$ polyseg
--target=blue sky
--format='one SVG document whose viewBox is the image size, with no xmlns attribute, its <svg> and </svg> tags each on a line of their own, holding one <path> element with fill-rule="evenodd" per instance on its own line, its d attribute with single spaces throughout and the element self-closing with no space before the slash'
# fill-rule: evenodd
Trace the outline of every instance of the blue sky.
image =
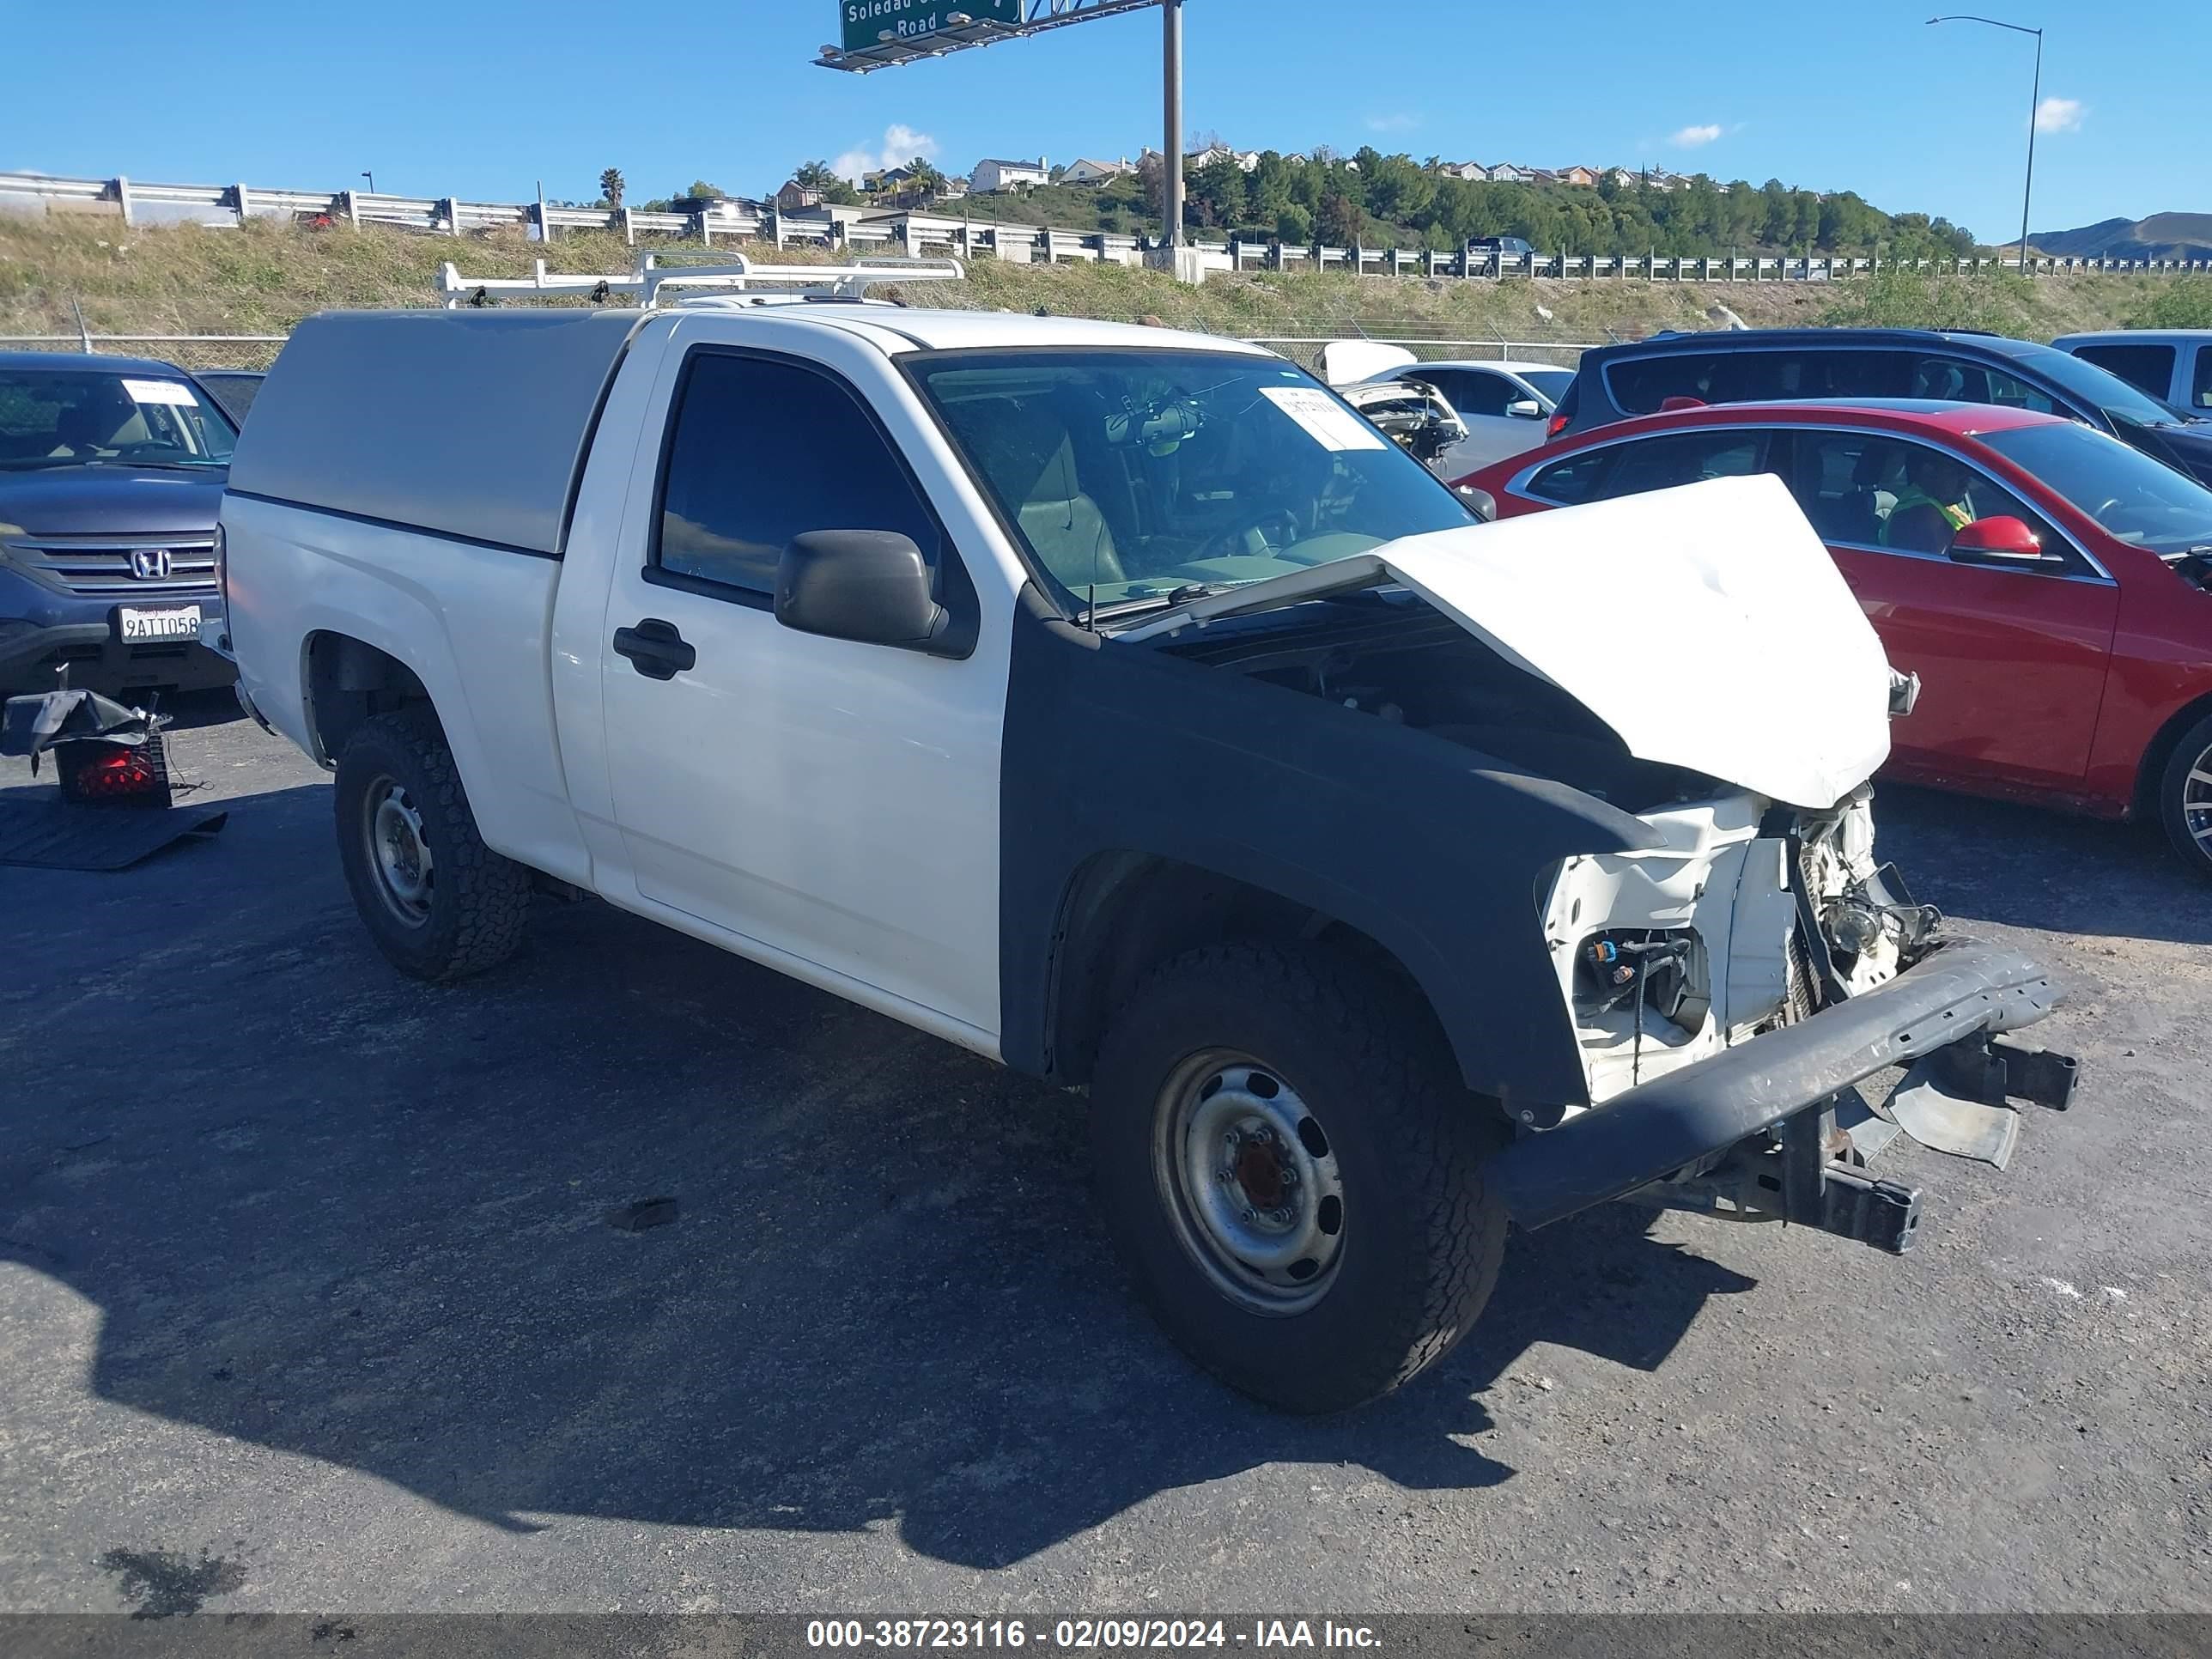
<svg viewBox="0 0 2212 1659">
<path fill-rule="evenodd" d="M 240 1 L 213 10 L 105 0 L 90 59 L 82 15 L 67 6 L 0 0 L 0 27 L 18 64 L 79 64 L 82 72 L 14 76 L 0 109 L 0 169 L 334 190 L 373 167 L 380 190 L 494 200 L 595 196 L 599 169 L 619 165 L 639 200 L 705 179 L 739 193 L 771 190 L 799 160 L 924 153 L 959 171 L 981 155 L 1129 156 L 1159 137 L 1158 21 L 1150 11 L 865 77 L 826 72 L 808 61 L 835 33 L 836 0 L 728 0 L 718 6 L 667 8 L 504 0 L 405 9 Z M 1884 209 L 1946 214 L 1992 242 L 2017 234 L 2033 42 L 1978 25 L 1924 26 L 1929 0 L 1771 0 L 1668 7 L 1612 0 L 1503 5 L 1462 0 L 1188 0 L 1187 130 L 1213 130 L 1240 147 L 1378 149 L 1539 165 L 1644 163 L 1860 192 Z M 2212 178 L 2200 130 L 2212 62 L 2212 0 L 1990 0 L 1999 16 L 2047 30 L 2036 193 L 2038 230 L 2169 210 L 2212 211 Z"/>
</svg>

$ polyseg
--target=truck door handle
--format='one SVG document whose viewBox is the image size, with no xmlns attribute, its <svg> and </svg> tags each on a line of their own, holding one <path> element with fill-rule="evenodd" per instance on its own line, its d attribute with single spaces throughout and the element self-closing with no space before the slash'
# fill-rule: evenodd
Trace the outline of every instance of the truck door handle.
<svg viewBox="0 0 2212 1659">
<path fill-rule="evenodd" d="M 634 627 L 617 629 L 611 640 L 613 651 L 630 660 L 637 673 L 662 681 L 672 679 L 678 672 L 690 670 L 696 665 L 696 647 L 683 640 L 675 625 L 663 620 L 650 617 L 640 620 Z"/>
</svg>

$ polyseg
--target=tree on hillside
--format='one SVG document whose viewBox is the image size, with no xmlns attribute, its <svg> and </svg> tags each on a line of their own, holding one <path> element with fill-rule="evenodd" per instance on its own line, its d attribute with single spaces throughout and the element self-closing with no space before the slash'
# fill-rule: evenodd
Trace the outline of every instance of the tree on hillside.
<svg viewBox="0 0 2212 1659">
<path fill-rule="evenodd" d="M 1313 240 L 1314 228 L 1312 217 L 1304 207 L 1295 203 L 1288 203 L 1279 210 L 1274 228 L 1278 239 L 1284 243 L 1297 246 L 1306 246 Z"/>
<path fill-rule="evenodd" d="M 623 205 L 623 198 L 626 186 L 623 176 L 619 168 L 610 167 L 602 171 L 599 179 L 601 193 L 601 199 L 609 209 L 618 210 Z"/>
<path fill-rule="evenodd" d="M 1148 151 L 1140 155 L 1137 168 L 1137 173 L 1145 214 L 1156 221 L 1164 215 L 1165 185 L 1165 160 L 1156 152 Z"/>
<path fill-rule="evenodd" d="M 1272 225 L 1292 200 L 1291 188 L 1296 171 L 1294 165 L 1276 150 L 1262 151 L 1248 181 L 1249 204 L 1247 216 L 1255 225 Z"/>
<path fill-rule="evenodd" d="M 1771 178 L 1759 188 L 1764 210 L 1762 219 L 1755 234 L 1757 240 L 1769 246 L 1779 247 L 1787 246 L 1794 227 L 1794 218 L 1788 190 L 1778 179 Z"/>
<path fill-rule="evenodd" d="M 860 199 L 858 192 L 849 182 L 834 172 L 827 161 L 817 159 L 802 162 L 793 174 L 793 180 L 803 188 L 815 191 L 825 203 L 846 205 L 856 204 Z"/>
<path fill-rule="evenodd" d="M 1236 225 L 1246 216 L 1249 201 L 1248 177 L 1234 158 L 1221 156 L 1205 164 L 1192 175 L 1186 194 L 1192 217 L 1201 226 L 1218 227 Z"/>
<path fill-rule="evenodd" d="M 925 158 L 917 155 L 909 165 L 909 180 L 907 188 L 914 192 L 925 203 L 933 201 L 944 190 L 947 182 L 945 175 Z"/>
<path fill-rule="evenodd" d="M 1437 196 L 1437 180 L 1434 175 L 1414 165 L 1409 157 L 1401 155 L 1376 158 L 1371 168 L 1363 161 L 1362 172 L 1366 182 L 1366 207 L 1378 217 L 1390 222 L 1410 223 L 1428 210 Z"/>
<path fill-rule="evenodd" d="M 1349 246 L 1358 245 L 1365 229 L 1366 214 L 1360 205 L 1341 191 L 1333 191 L 1322 198 L 1314 219 L 1315 232 L 1325 244 Z"/>
</svg>

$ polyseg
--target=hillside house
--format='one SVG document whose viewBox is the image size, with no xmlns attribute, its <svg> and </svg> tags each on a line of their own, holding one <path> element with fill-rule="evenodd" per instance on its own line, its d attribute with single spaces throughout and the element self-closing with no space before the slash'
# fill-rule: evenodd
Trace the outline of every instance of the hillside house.
<svg viewBox="0 0 2212 1659">
<path fill-rule="evenodd" d="M 979 193 L 998 192 L 1025 185 L 1048 185 L 1051 178 L 1048 160 L 1041 156 L 1036 161 L 988 158 L 978 162 L 969 175 L 971 187 Z"/>
<path fill-rule="evenodd" d="M 1099 185 L 1133 173 L 1136 169 L 1125 157 L 1118 161 L 1105 161 L 1082 157 L 1072 162 L 1061 172 L 1059 182 L 1069 185 Z"/>
<path fill-rule="evenodd" d="M 1257 167 L 1260 157 L 1259 151 L 1239 151 L 1224 145 L 1214 144 L 1199 151 L 1187 154 L 1185 157 L 1186 172 L 1193 172 L 1218 161 L 1231 161 L 1248 174 Z"/>
</svg>

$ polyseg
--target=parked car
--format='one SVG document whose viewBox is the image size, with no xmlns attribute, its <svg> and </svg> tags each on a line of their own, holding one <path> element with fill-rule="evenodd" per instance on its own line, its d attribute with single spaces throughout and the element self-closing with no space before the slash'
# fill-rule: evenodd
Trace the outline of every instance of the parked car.
<svg viewBox="0 0 2212 1659">
<path fill-rule="evenodd" d="M 2197 419 L 2212 419 L 2212 329 L 2196 330 L 2132 330 L 2067 335 L 2052 341 L 2053 346 L 2108 371 L 2165 404 Z"/>
<path fill-rule="evenodd" d="M 1887 329 L 1816 329 L 1674 332 L 1593 349 L 1583 356 L 1577 378 L 1549 422 L 1551 436 L 1581 434 L 1625 418 L 1696 404 L 1869 398 L 1946 399 L 2057 414 L 2087 423 L 2206 482 L 2212 482 L 2212 423 L 2197 424 L 2122 379 L 2066 351 L 1992 335 Z"/>
<path fill-rule="evenodd" d="M 1460 436 L 1437 451 L 1431 466 L 1445 477 L 1456 477 L 1493 461 L 1534 447 L 1546 441 L 1546 421 L 1574 378 L 1574 369 L 1502 360 L 1419 361 L 1409 349 L 1366 341 L 1331 342 L 1322 355 L 1324 375 L 1349 398 L 1354 387 L 1398 385 L 1425 386 L 1440 394 L 1465 429 Z"/>
<path fill-rule="evenodd" d="M 1713 477 L 1771 471 L 1786 482 L 1895 659 L 1924 682 L 1913 717 L 1899 726 L 1888 769 L 1914 781 L 2029 799 L 2105 817 L 2154 817 L 2193 867 L 2212 875 L 2212 489 L 2086 425 L 2051 414 L 1983 404 L 1869 402 L 1698 408 L 1615 423 L 1465 479 L 1501 519 L 1566 504 L 1607 500 Z"/>
<path fill-rule="evenodd" d="M 191 378 L 222 410 L 235 427 L 242 427 L 264 375 L 264 371 L 222 368 L 194 371 Z"/>
<path fill-rule="evenodd" d="M 213 648 L 223 629 L 216 577 L 216 520 L 237 430 L 184 372 L 168 363 L 93 355 L 0 353 L 0 691 L 50 690 L 64 665 L 74 685 L 125 698 L 155 690 L 199 690 L 231 684 L 233 667 Z"/>
<path fill-rule="evenodd" d="M 1847 1085 L 1916 1054 L 1926 1096 L 2002 1130 L 2018 1120 L 1993 1100 L 2057 1095 L 2068 1064 L 1991 1039 L 2051 1006 L 2045 970 L 2009 949 L 1948 939 L 1875 857 L 1867 778 L 1887 754 L 1895 678 L 1865 620 L 1778 486 L 1740 479 L 1514 526 L 1475 525 L 1451 491 L 1296 365 L 1220 338 L 1089 321 L 868 304 L 848 268 L 810 304 L 771 304 L 751 266 L 743 307 L 340 313 L 301 324 L 262 389 L 223 508 L 233 634 L 248 708 L 335 772 L 337 854 L 369 936 L 401 971 L 438 981 L 489 968 L 514 948 L 540 878 L 583 890 L 1057 1085 L 1087 1086 L 1102 1207 L 1139 1290 L 1177 1340 L 1233 1384 L 1290 1409 L 1341 1407 L 1389 1390 L 1453 1346 L 1491 1294 L 1508 1216 L 1532 1228 L 1613 1198 L 1789 1220 L 1901 1250 L 1917 1220 L 1917 1193 L 1867 1173 L 1861 1141 L 1894 1126 L 1837 1106 Z"/>
<path fill-rule="evenodd" d="M 1338 387 L 1339 395 L 1382 432 L 1439 476 L 1455 470 L 1449 459 L 1462 445 L 1469 429 L 1439 392 L 1422 383 L 1384 380 Z"/>
</svg>

